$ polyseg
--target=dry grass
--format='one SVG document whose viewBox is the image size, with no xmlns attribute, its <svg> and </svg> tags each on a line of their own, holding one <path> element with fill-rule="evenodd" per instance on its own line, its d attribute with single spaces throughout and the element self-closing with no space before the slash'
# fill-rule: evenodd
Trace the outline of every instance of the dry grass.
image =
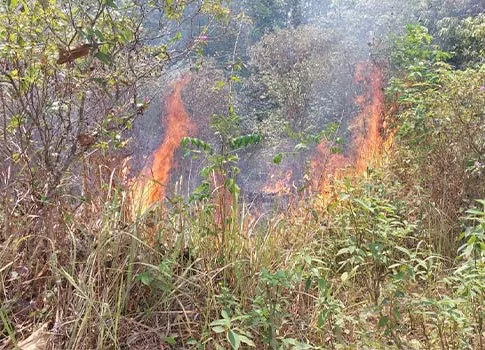
<svg viewBox="0 0 485 350">
<path fill-rule="evenodd" d="M 432 262 L 429 268 L 433 276 L 404 282 L 405 300 L 412 304 L 399 306 L 403 316 L 389 335 L 376 325 L 390 309 L 388 305 L 377 305 L 368 289 L 375 269 L 370 268 L 371 260 L 367 260 L 355 271 L 341 265 L 344 256 L 336 254 L 345 245 L 351 232 L 362 229 L 372 236 L 373 225 L 358 213 L 354 213 L 342 194 L 358 199 L 377 195 L 379 191 L 369 190 L 376 181 L 382 181 L 379 188 L 389 185 L 385 177 L 354 179 L 352 183 L 344 180 L 341 186 L 335 187 L 332 201 L 322 202 L 319 198 L 301 200 L 285 213 L 268 213 L 253 217 L 243 205 L 235 210 L 236 215 L 229 218 L 224 240 L 220 239 L 221 232 L 210 203 L 187 204 L 182 198 L 174 197 L 162 207 L 156 206 L 140 215 L 134 215 L 127 190 L 117 184 L 112 173 L 96 189 L 97 195 L 73 211 L 71 206 L 49 206 L 40 217 L 18 216 L 3 225 L 0 243 L 0 290 L 3 300 L 0 316 L 4 327 L 0 348 L 21 347 L 21 342 L 43 326 L 48 329 L 47 349 L 204 349 L 230 348 L 226 335 L 214 332 L 212 322 L 221 318 L 221 311 L 229 313 L 232 329 L 250 336 L 258 349 L 279 347 L 295 349 L 311 345 L 315 348 L 440 349 L 432 317 L 413 314 L 421 298 L 439 296 L 446 286 L 439 278 L 441 264 Z M 389 271 L 380 285 L 378 303 L 394 294 L 396 286 Z M 424 254 L 414 237 L 408 237 L 407 244 L 420 258 Z M 460 334 L 466 331 L 450 325 L 444 332 Z M 410 266 L 419 262 L 407 261 Z M 394 263 L 401 258 L 394 256 Z"/>
</svg>

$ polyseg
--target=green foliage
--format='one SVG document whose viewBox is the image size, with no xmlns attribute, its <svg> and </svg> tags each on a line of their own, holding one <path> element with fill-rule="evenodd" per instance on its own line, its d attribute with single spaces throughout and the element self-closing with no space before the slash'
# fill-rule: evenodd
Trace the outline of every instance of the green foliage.
<svg viewBox="0 0 485 350">
<path fill-rule="evenodd" d="M 229 141 L 229 145 L 231 149 L 231 150 L 235 150 L 248 147 L 248 146 L 253 145 L 260 143 L 261 139 L 261 135 L 254 134 L 250 134 L 248 135 L 244 135 L 237 137 L 233 138 Z"/>
<path fill-rule="evenodd" d="M 438 27 L 437 38 L 441 39 L 444 45 L 449 51 L 454 53 L 454 58 L 453 62 L 460 67 L 477 67 L 484 63 L 484 58 L 485 52 L 483 48 L 485 43 L 485 15 L 481 14 L 476 16 L 462 19 L 455 17 L 448 17 L 444 18 L 437 23 Z"/>
<path fill-rule="evenodd" d="M 220 153 L 216 153 L 215 146 L 197 138 L 186 137 L 182 139 L 181 144 L 184 148 L 194 154 L 201 152 L 207 157 L 208 165 L 203 169 L 201 174 L 204 178 L 208 178 L 212 176 L 214 172 L 225 176 L 229 174 L 237 175 L 240 172 L 236 165 L 239 160 L 239 158 L 236 152 L 251 146 L 259 144 L 262 136 L 254 134 L 248 134 L 227 139 L 227 144 L 222 144 Z"/>
<path fill-rule="evenodd" d="M 419 113 L 425 108 L 426 101 L 423 101 L 427 94 L 442 87 L 442 79 L 444 79 L 446 72 L 451 68 L 444 62 L 452 56 L 445 52 L 441 51 L 437 45 L 432 44 L 433 39 L 424 26 L 407 26 L 407 35 L 400 38 L 396 41 L 392 56 L 393 62 L 399 72 L 397 77 L 391 79 L 391 85 L 389 92 L 396 94 L 399 102 L 401 106 L 409 106 L 409 108 Z M 404 131 L 407 127 L 405 123 L 399 130 Z M 421 125 L 417 125 L 409 127 L 424 127 Z"/>
<path fill-rule="evenodd" d="M 189 143 L 196 150 L 200 150 L 207 153 L 211 154 L 214 152 L 214 148 L 211 145 L 204 141 L 196 138 L 188 137 L 186 137 L 182 139 L 181 144 L 182 147 L 187 148 Z"/>
<path fill-rule="evenodd" d="M 330 123 L 328 126 L 316 134 L 312 134 L 307 132 L 294 132 L 288 124 L 286 126 L 286 130 L 288 135 L 294 142 L 298 142 L 291 151 L 285 152 L 281 152 L 275 155 L 271 161 L 278 166 L 284 158 L 295 157 L 301 156 L 305 151 L 309 151 L 313 147 L 325 141 L 332 145 L 331 151 L 334 153 L 340 153 L 343 140 L 342 138 L 336 135 L 338 130 L 339 125 L 336 123 Z"/>
<path fill-rule="evenodd" d="M 279 165 L 281 163 L 283 156 L 283 154 L 281 153 L 277 154 L 273 159 L 273 163 L 277 165 Z"/>
<path fill-rule="evenodd" d="M 399 104 L 397 118 L 399 151 L 396 165 L 410 187 L 427 189 L 420 194 L 429 197 L 421 203 L 437 209 L 425 209 L 435 213 L 425 216 L 426 220 L 435 220 L 437 213 L 445 213 L 446 225 L 450 231 L 445 234 L 432 233 L 438 240 L 434 243 L 447 249 L 447 254 L 456 254 L 455 240 L 460 207 L 469 205 L 465 200 L 482 197 L 485 189 L 480 184 L 482 159 L 485 151 L 483 147 L 483 118 L 478 111 L 482 110 L 485 102 L 482 88 L 484 76 L 483 69 L 452 70 L 450 66 L 444 62 L 452 56 L 439 50 L 423 27 L 409 27 L 407 36 L 398 41 L 394 58 L 401 70 L 391 83 L 389 91 Z M 410 176 L 417 172 L 420 176 Z"/>
<path fill-rule="evenodd" d="M 286 26 L 287 24 L 287 1 L 283 0 L 266 0 L 255 2 L 254 1 L 242 0 L 241 2 L 247 11 L 249 16 L 253 19 L 254 31 L 253 30 L 255 36 L 260 36 L 266 33 Z"/>
<path fill-rule="evenodd" d="M 466 242 L 460 247 L 458 251 L 461 252 L 461 257 L 468 259 L 472 258 L 476 262 L 483 259 L 485 252 L 485 201 L 481 200 L 478 201 L 482 208 L 475 208 L 467 210 L 466 221 L 475 225 L 469 226 L 461 236 L 460 238 Z"/>
<path fill-rule="evenodd" d="M 416 68 L 415 65 L 425 66 L 421 69 L 428 69 L 432 68 L 433 64 L 444 61 L 450 58 L 450 54 L 439 50 L 438 45 L 432 45 L 433 37 L 428 32 L 427 28 L 419 25 L 407 25 L 407 34 L 396 41 L 394 50 L 392 54 L 393 63 L 397 65 L 398 67 L 407 71 L 411 71 Z"/>
<path fill-rule="evenodd" d="M 345 228 L 343 247 L 337 252 L 342 270 L 345 271 L 342 279 L 345 280 L 356 275 L 367 276 L 363 281 L 366 285 L 366 289 L 372 301 L 377 304 L 379 300 L 383 281 L 385 280 L 389 273 L 393 271 L 391 267 L 401 259 L 403 253 L 407 253 L 408 249 L 405 245 L 406 240 L 412 239 L 413 227 L 402 220 L 399 216 L 398 209 L 386 200 L 372 195 L 353 198 L 352 194 L 342 194 L 342 203 L 347 203 L 348 207 L 339 218 L 340 226 Z"/>
<path fill-rule="evenodd" d="M 140 273 L 136 276 L 136 280 L 146 286 L 150 288 L 156 288 L 168 294 L 173 288 L 172 282 L 173 274 L 173 268 L 174 262 L 168 258 L 167 260 L 162 262 L 156 267 L 153 266 L 150 270 Z"/>
<path fill-rule="evenodd" d="M 227 340 L 233 349 L 236 350 L 240 348 L 241 344 L 245 344 L 251 347 L 255 347 L 254 342 L 250 339 L 252 338 L 251 334 L 240 329 L 233 325 L 239 321 L 244 320 L 248 316 L 242 316 L 230 318 L 227 312 L 224 309 L 221 313 L 222 318 L 214 321 L 210 323 L 212 331 L 218 334 L 221 333 L 225 333 Z"/>
</svg>

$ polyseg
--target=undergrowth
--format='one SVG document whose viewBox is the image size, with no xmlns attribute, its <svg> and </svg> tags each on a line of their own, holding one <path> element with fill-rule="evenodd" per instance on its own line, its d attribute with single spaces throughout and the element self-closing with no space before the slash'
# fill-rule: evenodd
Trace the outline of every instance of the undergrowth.
<svg viewBox="0 0 485 350">
<path fill-rule="evenodd" d="M 409 208 L 395 197 L 396 187 L 384 171 L 375 171 L 359 180 L 345 181 L 333 187 L 333 199 L 314 198 L 303 200 L 284 214 L 251 216 L 245 208 L 236 208 L 233 229 L 225 232 L 225 240 L 221 240 L 219 223 L 214 219 L 215 206 L 209 201 L 189 205 L 181 197 L 172 199 L 170 205 L 154 207 L 140 215 L 133 215 L 129 208 L 129 198 L 124 191 L 111 186 L 104 186 L 104 200 L 64 216 L 60 226 L 46 226 L 43 235 L 18 235 L 23 228 L 7 236 L 3 230 L 0 260 L 1 288 L 4 300 L 1 310 L 4 346 L 10 348 L 43 324 L 49 323 L 49 348 L 75 349 L 234 348 L 307 349 L 483 349 L 484 247 L 485 214 L 482 201 L 466 215 L 467 228 L 462 235 L 457 260 L 452 262 L 436 253 L 417 221 L 409 220 Z"/>
</svg>

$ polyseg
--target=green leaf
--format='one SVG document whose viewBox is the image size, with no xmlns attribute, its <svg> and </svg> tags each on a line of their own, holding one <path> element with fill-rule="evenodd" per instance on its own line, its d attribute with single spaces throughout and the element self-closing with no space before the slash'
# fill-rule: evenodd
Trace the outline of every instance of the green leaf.
<svg viewBox="0 0 485 350">
<path fill-rule="evenodd" d="M 226 84 L 226 82 L 222 80 L 216 82 L 214 90 L 216 91 L 220 91 Z"/>
<path fill-rule="evenodd" d="M 307 145 L 303 143 L 301 143 L 297 144 L 294 148 L 294 151 L 297 152 L 304 150 L 307 150 L 308 148 L 308 146 Z"/>
<path fill-rule="evenodd" d="M 185 137 L 181 140 L 181 146 L 185 148 L 186 148 L 189 143 L 196 148 L 212 154 L 214 150 L 213 151 L 213 147 L 209 144 L 197 138 Z"/>
<path fill-rule="evenodd" d="M 112 59 L 111 55 L 109 55 L 100 51 L 98 51 L 95 55 L 95 57 L 99 59 L 101 61 L 106 64 L 108 64 L 112 63 Z"/>
<path fill-rule="evenodd" d="M 259 143 L 261 140 L 261 136 L 257 134 L 248 134 L 231 139 L 230 142 L 231 149 L 235 149 L 247 147 L 250 145 L 254 145 Z"/>
<path fill-rule="evenodd" d="M 228 319 L 223 318 L 223 319 L 216 320 L 210 323 L 211 328 L 212 327 L 217 326 L 222 326 L 228 328 L 230 325 L 230 320 Z"/>
<path fill-rule="evenodd" d="M 229 317 L 228 313 L 224 310 L 221 311 L 221 315 L 224 319 L 228 320 L 229 318 Z"/>
<path fill-rule="evenodd" d="M 21 115 L 17 114 L 15 114 L 10 118 L 7 129 L 10 132 L 23 125 L 24 121 L 24 119 Z"/>
<path fill-rule="evenodd" d="M 349 273 L 348 272 L 344 272 L 341 276 L 341 280 L 342 282 L 346 282 L 347 281 L 349 277 Z"/>
<path fill-rule="evenodd" d="M 240 342 L 249 345 L 247 346 L 255 347 L 255 343 L 249 338 L 246 336 L 241 334 L 240 336 L 239 334 Z"/>
<path fill-rule="evenodd" d="M 221 326 L 215 326 L 213 327 L 212 328 L 212 329 L 214 332 L 219 334 L 220 333 L 221 333 L 225 332 L 225 328 L 224 328 Z"/>
<path fill-rule="evenodd" d="M 349 249 L 347 248 L 343 248 L 341 249 L 337 252 L 336 256 L 340 256 L 341 255 L 347 254 L 349 253 Z"/>
<path fill-rule="evenodd" d="M 146 286 L 150 286 L 153 281 L 154 281 L 154 277 L 148 272 L 144 272 L 140 274 L 139 274 L 136 279 Z"/>
<path fill-rule="evenodd" d="M 115 0 L 106 0 L 104 1 L 105 5 L 106 5 L 113 8 L 117 8 L 117 6 L 115 2 L 113 1 Z"/>
<path fill-rule="evenodd" d="M 18 0 L 7 0 L 7 5 L 9 10 L 11 10 L 11 11 L 15 9 L 18 3 Z"/>
<path fill-rule="evenodd" d="M 325 310 L 319 314 L 318 319 L 318 321 L 317 326 L 321 328 L 322 327 L 324 326 L 330 314 L 330 310 L 328 309 Z"/>
<path fill-rule="evenodd" d="M 106 41 L 105 40 L 105 39 L 101 31 L 97 29 L 94 32 L 97 38 L 102 42 Z"/>
<path fill-rule="evenodd" d="M 235 350 L 239 349 L 241 341 L 240 336 L 240 335 L 236 333 L 231 330 L 229 330 L 229 332 L 227 334 L 227 338 L 231 345 L 234 350 Z"/>
<path fill-rule="evenodd" d="M 378 328 L 380 329 L 387 326 L 389 321 L 389 317 L 388 316 L 384 316 L 380 318 L 378 324 Z"/>
<path fill-rule="evenodd" d="M 181 40 L 182 38 L 182 34 L 181 32 L 177 32 L 170 40 L 169 43 L 170 45 L 177 41 Z"/>
<path fill-rule="evenodd" d="M 176 344 L 176 340 L 175 337 L 165 337 L 164 340 L 164 342 L 170 345 L 174 345 Z"/>
<path fill-rule="evenodd" d="M 311 287 L 312 283 L 312 278 L 310 277 L 308 277 L 305 282 L 305 291 L 308 292 Z"/>
<path fill-rule="evenodd" d="M 467 214 L 471 214 L 479 216 L 483 216 L 484 214 L 485 213 L 481 210 L 477 209 L 472 208 L 474 209 L 470 209 L 466 211 Z"/>
<path fill-rule="evenodd" d="M 355 199 L 355 202 L 359 204 L 364 209 L 372 213 L 376 212 L 375 211 L 375 209 L 370 205 L 362 200 L 359 199 Z"/>
<path fill-rule="evenodd" d="M 280 153 L 273 158 L 273 163 L 277 165 L 279 165 L 281 163 L 283 155 L 284 154 Z"/>
<path fill-rule="evenodd" d="M 463 253 L 461 254 L 464 256 L 468 258 L 470 257 L 474 249 L 474 246 L 472 245 L 467 245 L 467 246 Z"/>
</svg>

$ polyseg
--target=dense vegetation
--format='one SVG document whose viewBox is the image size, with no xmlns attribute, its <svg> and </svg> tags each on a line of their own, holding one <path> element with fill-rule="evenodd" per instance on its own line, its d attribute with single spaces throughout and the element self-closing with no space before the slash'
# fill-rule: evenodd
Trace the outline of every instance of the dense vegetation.
<svg viewBox="0 0 485 350">
<path fill-rule="evenodd" d="M 485 349 L 485 9 L 482 1 L 390 0 L 135 1 L 123 0 L 8 0 L 0 4 L 0 281 L 0 349 Z M 165 191 L 166 197 L 151 205 L 139 205 L 137 176 L 147 161 L 139 144 L 160 128 L 144 125 L 158 92 L 182 73 L 192 78 L 181 95 L 193 119 L 198 121 L 199 133 L 182 138 L 180 165 L 194 164 L 197 175 L 183 169 L 178 175 L 189 179 L 188 191 L 182 190 L 183 180 Z M 334 154 L 351 159 L 352 115 L 360 112 L 354 98 L 362 95 L 362 87 L 354 81 L 360 61 L 380 68 L 386 77 L 382 151 L 367 159 L 364 170 L 336 173 L 322 192 L 309 161 L 319 144 L 328 144 Z M 263 191 L 260 169 L 272 174 L 291 172 L 284 196 L 273 193 L 257 209 L 249 194 Z"/>
</svg>

